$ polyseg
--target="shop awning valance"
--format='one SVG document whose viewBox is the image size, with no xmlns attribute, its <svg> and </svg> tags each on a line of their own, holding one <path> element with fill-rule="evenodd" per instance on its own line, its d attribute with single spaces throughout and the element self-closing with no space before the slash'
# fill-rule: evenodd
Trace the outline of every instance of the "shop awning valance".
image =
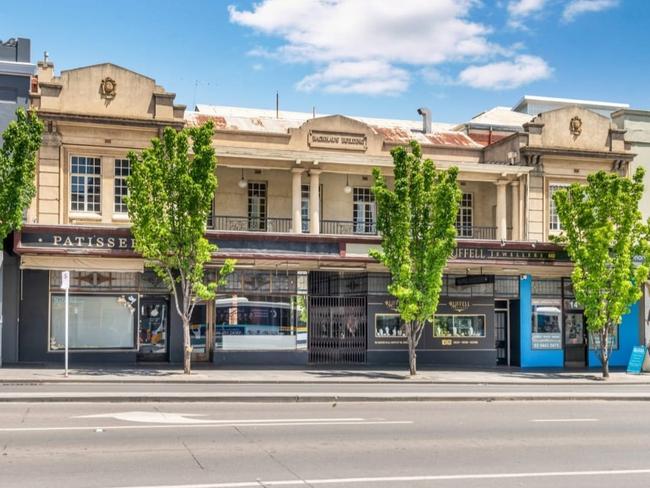
<svg viewBox="0 0 650 488">
<path fill-rule="evenodd" d="M 57 270 L 58 271 L 87 271 L 110 272 L 144 272 L 144 260 L 139 258 L 123 258 L 101 257 L 73 256 L 27 255 L 21 255 L 21 269 Z"/>
</svg>

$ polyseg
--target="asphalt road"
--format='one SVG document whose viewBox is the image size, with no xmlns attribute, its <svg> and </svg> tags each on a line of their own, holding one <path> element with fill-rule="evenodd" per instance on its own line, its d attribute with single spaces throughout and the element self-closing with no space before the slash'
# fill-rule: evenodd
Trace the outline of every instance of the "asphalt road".
<svg viewBox="0 0 650 488">
<path fill-rule="evenodd" d="M 272 486 L 391 487 L 559 487 L 644 486 L 650 482 L 650 418 L 646 402 L 562 402 L 487 403 L 483 402 L 305 404 L 162 404 L 44 403 L 0 405 L 0 487 L 137 488 L 223 488 Z"/>
</svg>

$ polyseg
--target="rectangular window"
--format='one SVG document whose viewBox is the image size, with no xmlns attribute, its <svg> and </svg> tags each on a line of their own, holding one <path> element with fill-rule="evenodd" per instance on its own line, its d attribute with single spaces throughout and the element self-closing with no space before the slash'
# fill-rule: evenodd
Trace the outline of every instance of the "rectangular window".
<svg viewBox="0 0 650 488">
<path fill-rule="evenodd" d="M 257 231 L 266 231 L 267 207 L 267 186 L 266 182 L 248 182 L 248 230 Z"/>
<path fill-rule="evenodd" d="M 69 348 L 74 349 L 133 349 L 135 345 L 135 313 L 137 309 L 137 295 L 90 295 L 70 294 L 69 301 Z M 49 343 L 49 350 L 59 350 L 64 348 L 65 320 L 65 299 L 63 294 L 51 294 L 51 321 Z"/>
<path fill-rule="evenodd" d="M 299 349 L 306 348 L 307 340 L 307 322 L 308 318 L 307 301 L 306 296 L 270 296 L 233 294 L 229 297 L 216 299 L 216 325 L 215 344 L 217 348 L 236 350 L 260 350 Z"/>
<path fill-rule="evenodd" d="M 364 234 L 372 234 L 376 233 L 376 205 L 373 192 L 370 188 L 353 188 L 353 225 L 355 233 Z"/>
<path fill-rule="evenodd" d="M 562 319 L 561 302 L 559 301 L 536 301 L 532 306 L 532 349 L 537 350 L 553 350 L 562 348 Z"/>
<path fill-rule="evenodd" d="M 101 209 L 101 159 L 96 157 L 72 156 L 71 161 L 71 211 L 100 213 Z"/>
<path fill-rule="evenodd" d="M 552 231 L 558 231 L 562 230 L 559 218 L 555 204 L 553 200 L 553 194 L 558 190 L 566 188 L 570 185 L 567 184 L 549 184 L 549 229 Z"/>
<path fill-rule="evenodd" d="M 463 193 L 458 211 L 456 224 L 458 237 L 472 237 L 473 233 L 473 197 L 472 193 Z"/>
<path fill-rule="evenodd" d="M 404 332 L 399 314 L 375 314 L 375 337 L 406 337 L 405 330 Z"/>
<path fill-rule="evenodd" d="M 307 233 L 309 230 L 309 202 L 310 184 L 301 184 L 301 218 L 302 232 Z"/>
<path fill-rule="evenodd" d="M 125 199 L 128 194 L 127 179 L 131 172 L 130 164 L 130 160 L 126 159 L 115 159 L 114 163 L 114 213 L 127 213 L 127 205 Z"/>
<path fill-rule="evenodd" d="M 433 333 L 434 337 L 485 337 L 486 321 L 485 315 L 434 315 Z"/>
</svg>

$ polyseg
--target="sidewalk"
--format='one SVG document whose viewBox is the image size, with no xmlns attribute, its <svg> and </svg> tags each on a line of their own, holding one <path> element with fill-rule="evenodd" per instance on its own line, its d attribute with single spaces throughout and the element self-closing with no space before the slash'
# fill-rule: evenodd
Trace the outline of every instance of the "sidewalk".
<svg viewBox="0 0 650 488">
<path fill-rule="evenodd" d="M 249 367 L 213 367 L 197 366 L 189 376 L 183 374 L 180 367 L 152 367 L 146 366 L 122 367 L 90 367 L 71 368 L 69 378 L 63 377 L 63 368 L 45 367 L 0 367 L 0 384 L 33 383 L 106 383 L 184 384 L 188 383 L 205 384 L 397 384 L 402 383 L 419 384 L 540 385 L 586 385 L 601 382 L 600 370 L 571 370 L 553 369 L 535 370 L 512 368 L 477 369 L 439 369 L 423 368 L 415 378 L 410 378 L 406 369 L 378 369 L 360 368 L 338 369 L 268 368 L 260 369 Z M 607 384 L 650 385 L 650 374 L 629 375 L 623 371 L 613 371 Z"/>
</svg>

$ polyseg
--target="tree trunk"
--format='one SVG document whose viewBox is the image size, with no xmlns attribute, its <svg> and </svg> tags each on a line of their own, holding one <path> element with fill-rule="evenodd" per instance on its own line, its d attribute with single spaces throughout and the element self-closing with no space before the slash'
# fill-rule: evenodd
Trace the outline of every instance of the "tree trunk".
<svg viewBox="0 0 650 488">
<path fill-rule="evenodd" d="M 407 323 L 407 334 L 409 353 L 409 370 L 410 376 L 414 376 L 417 374 L 416 361 L 416 342 L 415 335 L 416 331 L 412 323 Z"/>
<path fill-rule="evenodd" d="M 190 338 L 190 322 L 189 318 L 183 317 L 183 351 L 184 349 L 183 366 L 184 374 L 191 374 L 191 356 L 192 350 Z"/>
<path fill-rule="evenodd" d="M 605 380 L 609 378 L 609 364 L 608 366 L 609 356 L 608 352 L 609 350 L 609 343 L 608 330 L 606 327 L 605 330 L 600 332 L 600 356 L 602 372 L 602 376 Z"/>
</svg>

